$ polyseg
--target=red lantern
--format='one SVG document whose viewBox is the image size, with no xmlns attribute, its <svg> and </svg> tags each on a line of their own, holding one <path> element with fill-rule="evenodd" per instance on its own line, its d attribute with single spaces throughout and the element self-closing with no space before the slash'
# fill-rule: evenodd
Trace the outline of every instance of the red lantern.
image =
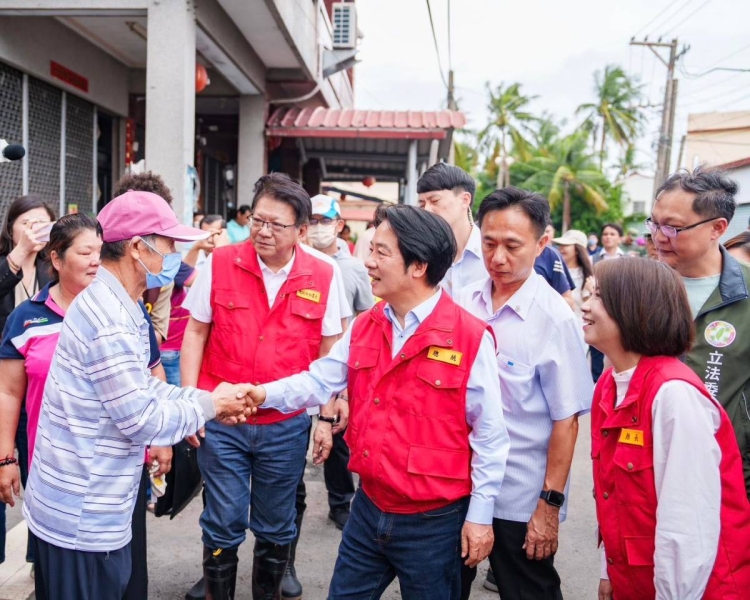
<svg viewBox="0 0 750 600">
<path fill-rule="evenodd" d="M 376 183 L 376 178 L 371 176 L 367 176 L 363 178 L 362 183 L 364 186 L 368 188 L 372 186 Z"/>
<path fill-rule="evenodd" d="M 196 64 L 196 93 L 202 92 L 210 83 L 210 82 L 206 68 L 200 64 Z"/>
</svg>

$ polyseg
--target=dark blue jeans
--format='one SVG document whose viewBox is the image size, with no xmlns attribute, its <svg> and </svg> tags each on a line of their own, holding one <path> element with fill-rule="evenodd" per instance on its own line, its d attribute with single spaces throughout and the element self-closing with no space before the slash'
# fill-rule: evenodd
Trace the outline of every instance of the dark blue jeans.
<svg viewBox="0 0 750 600">
<path fill-rule="evenodd" d="M 206 435 L 198 454 L 198 462 L 204 479 L 206 503 L 200 519 L 204 545 L 212 549 L 237 547 L 245 540 L 248 527 L 257 539 L 281 545 L 290 544 L 296 535 L 295 518 L 295 497 L 298 484 L 303 475 L 310 423 L 310 417 L 304 413 L 274 424 L 227 426 L 211 421 L 206 424 Z"/>
<path fill-rule="evenodd" d="M 349 519 L 344 528 L 338 556 L 329 590 L 328 600 L 377 600 L 394 579 L 398 576 L 402 598 L 410 600 L 458 600 L 461 589 L 461 531 L 467 512 L 469 499 L 465 498 L 439 509 L 417 514 L 394 514 L 381 512 L 360 488 L 354 498 Z"/>
<path fill-rule="evenodd" d="M 165 371 L 167 383 L 180 387 L 181 384 L 180 371 L 180 351 L 161 351 L 161 359 L 162 365 Z"/>
</svg>

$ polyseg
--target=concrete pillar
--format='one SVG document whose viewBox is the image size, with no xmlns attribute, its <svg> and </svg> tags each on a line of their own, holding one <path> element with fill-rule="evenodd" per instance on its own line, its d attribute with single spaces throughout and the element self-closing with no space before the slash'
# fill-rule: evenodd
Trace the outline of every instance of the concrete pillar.
<svg viewBox="0 0 750 600">
<path fill-rule="evenodd" d="M 193 0 L 149 0 L 148 13 L 146 91 L 146 135 L 145 154 L 146 168 L 161 176 L 172 192 L 174 211 L 182 223 L 192 223 L 192 189 L 188 189 L 188 167 L 194 165 L 195 124 L 196 19 Z"/>
<path fill-rule="evenodd" d="M 418 177 L 417 162 L 417 140 L 411 140 L 408 151 L 406 175 L 406 186 L 404 198 L 404 204 L 417 206 L 417 181 Z"/>
<path fill-rule="evenodd" d="M 236 206 L 245 204 L 250 205 L 253 197 L 253 187 L 258 178 L 265 174 L 267 170 L 266 161 L 266 148 L 264 132 L 266 117 L 266 101 L 264 95 L 246 95 L 240 97 L 239 116 L 238 163 L 237 168 L 238 184 Z"/>
</svg>

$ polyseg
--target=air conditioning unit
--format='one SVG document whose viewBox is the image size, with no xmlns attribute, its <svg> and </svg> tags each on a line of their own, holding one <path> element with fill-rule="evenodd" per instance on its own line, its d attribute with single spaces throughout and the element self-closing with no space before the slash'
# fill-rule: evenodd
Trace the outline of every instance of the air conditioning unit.
<svg viewBox="0 0 750 600">
<path fill-rule="evenodd" d="M 356 5 L 352 2 L 334 2 L 332 6 L 333 44 L 333 49 L 347 49 L 356 48 L 357 32 Z"/>
</svg>

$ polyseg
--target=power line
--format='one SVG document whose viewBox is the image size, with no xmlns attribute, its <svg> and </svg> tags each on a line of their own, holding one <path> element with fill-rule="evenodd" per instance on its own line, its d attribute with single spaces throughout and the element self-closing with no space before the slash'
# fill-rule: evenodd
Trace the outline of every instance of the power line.
<svg viewBox="0 0 750 600">
<path fill-rule="evenodd" d="M 452 60 L 451 37 L 451 4 L 450 0 L 447 0 L 447 18 L 448 40 L 448 59 L 449 71 L 452 71 Z"/>
<path fill-rule="evenodd" d="M 688 14 L 685 18 L 675 25 L 669 30 L 664 34 L 666 36 L 678 28 L 708 4 L 712 1 L 710 0 L 706 0 L 705 2 L 695 9 L 692 13 Z"/>
<path fill-rule="evenodd" d="M 436 35 L 432 13 L 430 4 L 430 0 L 426 0 L 427 7 L 432 34 L 441 78 L 446 88 L 449 87 L 444 74 Z"/>
<path fill-rule="evenodd" d="M 663 28 L 668 25 L 670 21 L 682 13 L 694 0 L 686 0 L 686 1 L 669 14 L 662 20 L 652 27 L 651 29 L 653 33 L 658 33 L 658 30 Z"/>
<path fill-rule="evenodd" d="M 680 0 L 672 0 L 667 6 L 654 17 L 649 21 L 640 29 L 632 36 L 636 37 L 647 28 L 667 11 L 671 7 Z"/>
<path fill-rule="evenodd" d="M 707 70 L 701 73 L 697 74 L 688 73 L 684 67 L 680 69 L 683 75 L 694 79 L 699 78 L 718 70 L 742 72 L 748 72 L 750 69 L 739 69 L 721 68 L 717 68 L 722 62 L 739 54 L 750 47 L 750 44 L 748 44 L 713 63 Z"/>
</svg>

